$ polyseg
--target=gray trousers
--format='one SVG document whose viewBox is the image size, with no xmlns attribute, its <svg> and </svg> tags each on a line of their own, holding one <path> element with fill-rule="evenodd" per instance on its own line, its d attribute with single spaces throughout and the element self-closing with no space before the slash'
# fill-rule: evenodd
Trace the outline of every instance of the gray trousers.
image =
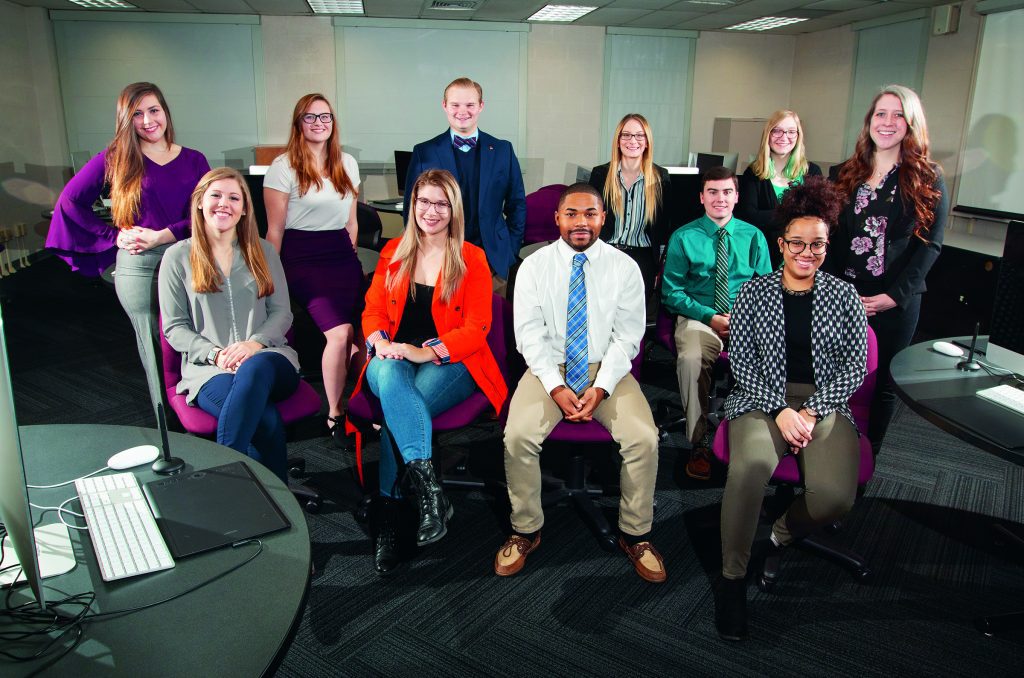
<svg viewBox="0 0 1024 678">
<path fill-rule="evenodd" d="M 138 352 L 145 372 L 155 419 L 157 404 L 162 402 L 159 338 L 158 333 L 162 331 L 158 322 L 159 313 L 154 294 L 154 278 L 163 255 L 169 245 L 160 245 L 135 256 L 122 249 L 118 249 L 114 279 L 116 294 L 135 331 Z"/>
<path fill-rule="evenodd" d="M 773 418 L 761 411 L 751 411 L 729 422 L 730 458 L 721 514 L 722 574 L 726 579 L 740 579 L 745 577 L 765 489 L 778 463 L 790 451 Z M 805 482 L 805 491 L 797 497 L 786 513 L 777 520 L 772 529 L 778 540 L 785 546 L 822 526 L 836 521 L 848 512 L 855 499 L 859 469 L 860 447 L 856 429 L 845 417 L 832 413 L 814 427 L 812 441 L 796 455 Z M 815 391 L 814 386 L 806 384 L 787 384 L 786 402 L 796 410 Z"/>
</svg>

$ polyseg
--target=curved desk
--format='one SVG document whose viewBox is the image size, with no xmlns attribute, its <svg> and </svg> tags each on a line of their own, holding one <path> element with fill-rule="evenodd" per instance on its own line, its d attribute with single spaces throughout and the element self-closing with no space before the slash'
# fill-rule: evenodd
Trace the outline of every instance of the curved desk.
<svg viewBox="0 0 1024 678">
<path fill-rule="evenodd" d="M 273 672 L 290 644 L 304 608 L 309 585 L 311 560 L 309 532 L 302 510 L 282 482 L 262 465 L 249 461 L 249 465 L 290 520 L 292 528 L 262 537 L 263 551 L 249 563 L 222 578 L 177 599 L 139 612 L 88 622 L 84 627 L 81 641 L 75 649 L 48 667 L 52 659 L 23 664 L 0 663 L 4 675 L 21 675 L 42 669 L 44 675 L 80 676 L 103 675 L 145 676 L 260 675 Z M 95 591 L 94 612 L 108 612 L 159 601 L 209 580 L 251 557 L 257 545 L 225 548 L 179 560 L 173 569 L 107 583 L 102 581 L 87 531 L 70 530 L 77 565 L 70 573 L 43 580 L 50 601 L 75 593 Z M 114 452 L 140 444 L 161 445 L 158 431 L 151 429 L 103 425 L 54 425 L 20 427 L 28 483 L 38 485 L 73 479 L 101 467 Z M 204 439 L 170 432 L 172 453 L 187 462 L 185 472 L 242 460 L 237 452 Z M 30 491 L 31 501 L 37 505 L 52 506 L 76 494 L 73 484 L 61 488 Z M 145 465 L 133 469 L 141 485 L 158 477 Z M 43 523 L 57 522 L 53 511 L 46 513 Z M 68 523 L 84 525 L 83 519 L 68 517 Z M 77 501 L 68 506 L 77 511 Z"/>
</svg>

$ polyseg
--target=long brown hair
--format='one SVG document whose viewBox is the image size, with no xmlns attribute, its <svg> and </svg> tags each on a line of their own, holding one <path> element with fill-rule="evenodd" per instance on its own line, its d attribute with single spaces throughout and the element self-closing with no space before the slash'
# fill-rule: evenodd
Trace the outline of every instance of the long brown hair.
<svg viewBox="0 0 1024 678">
<path fill-rule="evenodd" d="M 795 121 L 798 134 L 796 142 L 788 157 L 782 172 L 782 176 L 790 180 L 800 180 L 808 170 L 809 165 L 806 156 L 804 144 L 804 134 L 799 116 L 794 111 L 782 109 L 775 112 L 767 121 L 763 130 L 758 153 L 751 165 L 751 170 L 759 179 L 770 180 L 775 177 L 775 169 L 774 162 L 771 156 L 770 139 L 772 130 L 787 117 L 791 117 Z"/>
<path fill-rule="evenodd" d="M 654 171 L 653 156 L 653 141 L 651 128 L 645 117 L 638 113 L 629 113 L 620 120 L 614 132 L 608 173 L 603 189 L 605 208 L 613 211 L 620 222 L 623 218 L 624 200 L 618 175 L 621 162 L 620 135 L 625 125 L 631 120 L 636 120 L 641 126 L 646 137 L 646 144 L 641 159 L 641 171 L 644 177 L 645 221 L 652 224 L 656 216 L 662 190 L 659 175 Z"/>
<path fill-rule="evenodd" d="M 389 271 L 385 284 L 388 289 L 393 289 L 402 279 L 411 280 L 420 249 L 421 241 L 420 229 L 416 223 L 416 201 L 423 186 L 429 185 L 441 188 L 444 192 L 448 201 L 451 205 L 444 262 L 441 272 L 442 300 L 447 303 L 451 299 L 466 273 L 466 266 L 462 251 L 464 239 L 464 213 L 460 189 L 457 181 L 452 174 L 445 170 L 432 169 L 424 172 L 418 177 L 413 187 L 408 220 L 402 236 L 392 260 L 401 264 L 395 276 Z M 410 284 L 410 292 L 415 299 L 415 286 Z"/>
<path fill-rule="evenodd" d="M 313 185 L 320 191 L 323 187 L 323 177 L 326 176 L 340 195 L 357 194 L 354 184 L 345 171 L 342 160 L 342 148 L 339 140 L 338 121 L 333 107 L 323 94 L 311 93 L 300 98 L 294 107 L 291 131 L 286 150 L 289 162 L 295 172 L 299 185 L 300 196 L 308 192 Z M 323 174 L 318 170 L 316 159 L 306 143 L 302 128 L 302 118 L 309 106 L 317 101 L 323 101 L 328 107 L 333 117 L 331 132 L 326 144 L 326 152 Z"/>
<path fill-rule="evenodd" d="M 924 240 L 935 219 L 934 210 L 940 199 L 940 193 L 934 186 L 939 166 L 930 158 L 929 139 L 924 111 L 918 95 L 912 89 L 898 85 L 886 85 L 873 99 L 869 107 L 856 143 L 854 154 L 843 165 L 838 177 L 837 183 L 843 193 L 852 199 L 859 186 L 868 180 L 872 172 L 875 146 L 870 137 L 870 126 L 877 102 L 883 95 L 892 94 L 900 100 L 908 130 L 901 144 L 900 152 L 899 189 L 902 199 L 912 208 L 915 222 L 914 235 Z"/>
<path fill-rule="evenodd" d="M 192 281 L 194 291 L 198 293 L 219 293 L 222 279 L 214 263 L 209 237 L 206 231 L 202 204 L 203 196 L 213 183 L 220 180 L 233 179 L 238 183 L 243 199 L 243 213 L 236 227 L 236 232 L 243 259 L 257 284 L 259 299 L 274 293 L 274 286 L 270 271 L 260 243 L 255 216 L 253 212 L 251 195 L 243 176 L 234 168 L 220 167 L 209 171 L 200 179 L 191 197 L 191 213 L 192 245 L 190 255 L 190 262 L 193 270 Z"/>
<path fill-rule="evenodd" d="M 116 127 L 114 137 L 107 148 L 105 159 L 105 181 L 111 186 L 111 213 L 114 224 L 119 228 L 129 228 L 133 226 L 140 207 L 142 181 L 144 170 L 144 159 L 139 138 L 133 123 L 134 114 L 144 97 L 151 94 L 155 96 L 164 113 L 166 122 L 164 139 L 169 148 L 174 142 L 174 134 L 170 111 L 162 93 L 154 83 L 138 82 L 126 86 L 119 95 L 116 108 Z"/>
</svg>

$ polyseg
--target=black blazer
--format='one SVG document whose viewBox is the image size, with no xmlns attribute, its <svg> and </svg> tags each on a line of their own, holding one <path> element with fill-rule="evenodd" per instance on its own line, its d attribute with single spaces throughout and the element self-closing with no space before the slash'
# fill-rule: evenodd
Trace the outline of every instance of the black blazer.
<svg viewBox="0 0 1024 678">
<path fill-rule="evenodd" d="M 853 281 L 862 295 L 887 294 L 902 308 L 915 295 L 926 291 L 925 279 L 941 250 L 949 208 L 949 200 L 941 168 L 934 166 L 937 176 L 933 185 L 940 193 L 938 201 L 934 208 L 935 220 L 925 237 L 925 241 L 913 235 L 916 222 L 911 206 L 904 203 L 898 189 L 890 208 L 885 235 L 885 270 L 877 286 L 869 290 L 863 281 Z M 838 276 L 848 279 L 844 274 L 856 223 L 852 198 L 840 215 L 837 227 L 831 235 L 828 251 L 823 267 Z M 836 181 L 842 164 L 830 169 L 829 178 Z"/>
<path fill-rule="evenodd" d="M 655 213 L 655 223 L 647 223 L 645 231 L 654 248 L 667 244 L 668 239 L 674 229 L 671 222 L 672 211 L 670 203 L 672 190 L 670 176 L 665 168 L 654 164 L 654 169 L 658 176 L 662 187 L 660 203 Z M 606 163 L 592 169 L 589 184 L 598 190 L 602 197 L 606 179 L 608 175 L 610 163 Z M 615 212 L 610 206 L 606 206 L 606 219 L 600 235 L 601 240 L 607 241 L 614 235 L 616 219 Z"/>
<path fill-rule="evenodd" d="M 749 166 L 739 178 L 739 199 L 735 209 L 735 216 L 740 219 L 757 227 L 765 236 L 769 244 L 769 250 L 777 255 L 776 239 L 780 236 L 779 229 L 784 225 L 775 221 L 775 211 L 779 204 L 771 180 L 760 179 Z M 822 172 L 819 166 L 810 162 L 806 176 L 821 176 Z"/>
</svg>

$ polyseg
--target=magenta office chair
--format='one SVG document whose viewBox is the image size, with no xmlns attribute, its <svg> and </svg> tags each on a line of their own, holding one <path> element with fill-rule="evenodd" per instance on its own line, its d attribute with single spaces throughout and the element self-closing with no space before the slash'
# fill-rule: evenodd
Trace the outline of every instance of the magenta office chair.
<svg viewBox="0 0 1024 678">
<path fill-rule="evenodd" d="M 877 340 L 870 325 L 867 329 L 867 373 L 862 384 L 848 401 L 855 421 L 860 432 L 860 465 L 858 477 L 858 486 L 861 491 L 873 475 L 875 461 L 870 442 L 866 435 L 869 413 L 877 379 L 878 359 Z M 850 571 L 860 581 L 866 580 L 871 574 L 866 561 L 862 556 L 840 546 L 831 543 L 818 534 L 812 534 L 797 543 L 801 548 L 838 563 Z M 791 502 L 797 488 L 803 487 L 800 469 L 795 455 L 786 455 L 774 471 L 770 482 L 777 486 L 776 495 L 777 503 L 786 506 Z M 712 450 L 716 458 L 724 464 L 729 463 L 729 446 L 728 421 L 723 421 L 716 433 Z M 770 591 L 777 581 L 779 565 L 777 558 L 767 558 L 758 585 L 763 591 Z M 832 531 L 839 528 L 837 523 L 831 527 Z"/>
<path fill-rule="evenodd" d="M 165 394 L 170 410 L 174 412 L 185 431 L 194 435 L 207 438 L 215 438 L 217 429 L 217 419 L 200 408 L 187 405 L 186 395 L 176 393 L 176 387 L 181 378 L 181 355 L 167 341 L 162 331 L 158 331 L 162 357 L 162 372 Z M 306 381 L 300 379 L 298 387 L 294 393 L 286 399 L 275 404 L 286 426 L 320 414 L 321 402 L 319 395 Z M 319 509 L 321 498 L 318 492 L 305 485 L 289 482 L 289 489 L 296 498 L 305 502 L 305 509 L 310 512 L 315 512 Z M 288 459 L 289 469 L 304 469 L 304 459 Z"/>
<path fill-rule="evenodd" d="M 559 231 L 554 219 L 560 197 L 567 186 L 563 184 L 552 184 L 541 188 L 526 196 L 527 214 L 523 240 L 523 245 L 555 240 L 560 237 Z"/>
</svg>

